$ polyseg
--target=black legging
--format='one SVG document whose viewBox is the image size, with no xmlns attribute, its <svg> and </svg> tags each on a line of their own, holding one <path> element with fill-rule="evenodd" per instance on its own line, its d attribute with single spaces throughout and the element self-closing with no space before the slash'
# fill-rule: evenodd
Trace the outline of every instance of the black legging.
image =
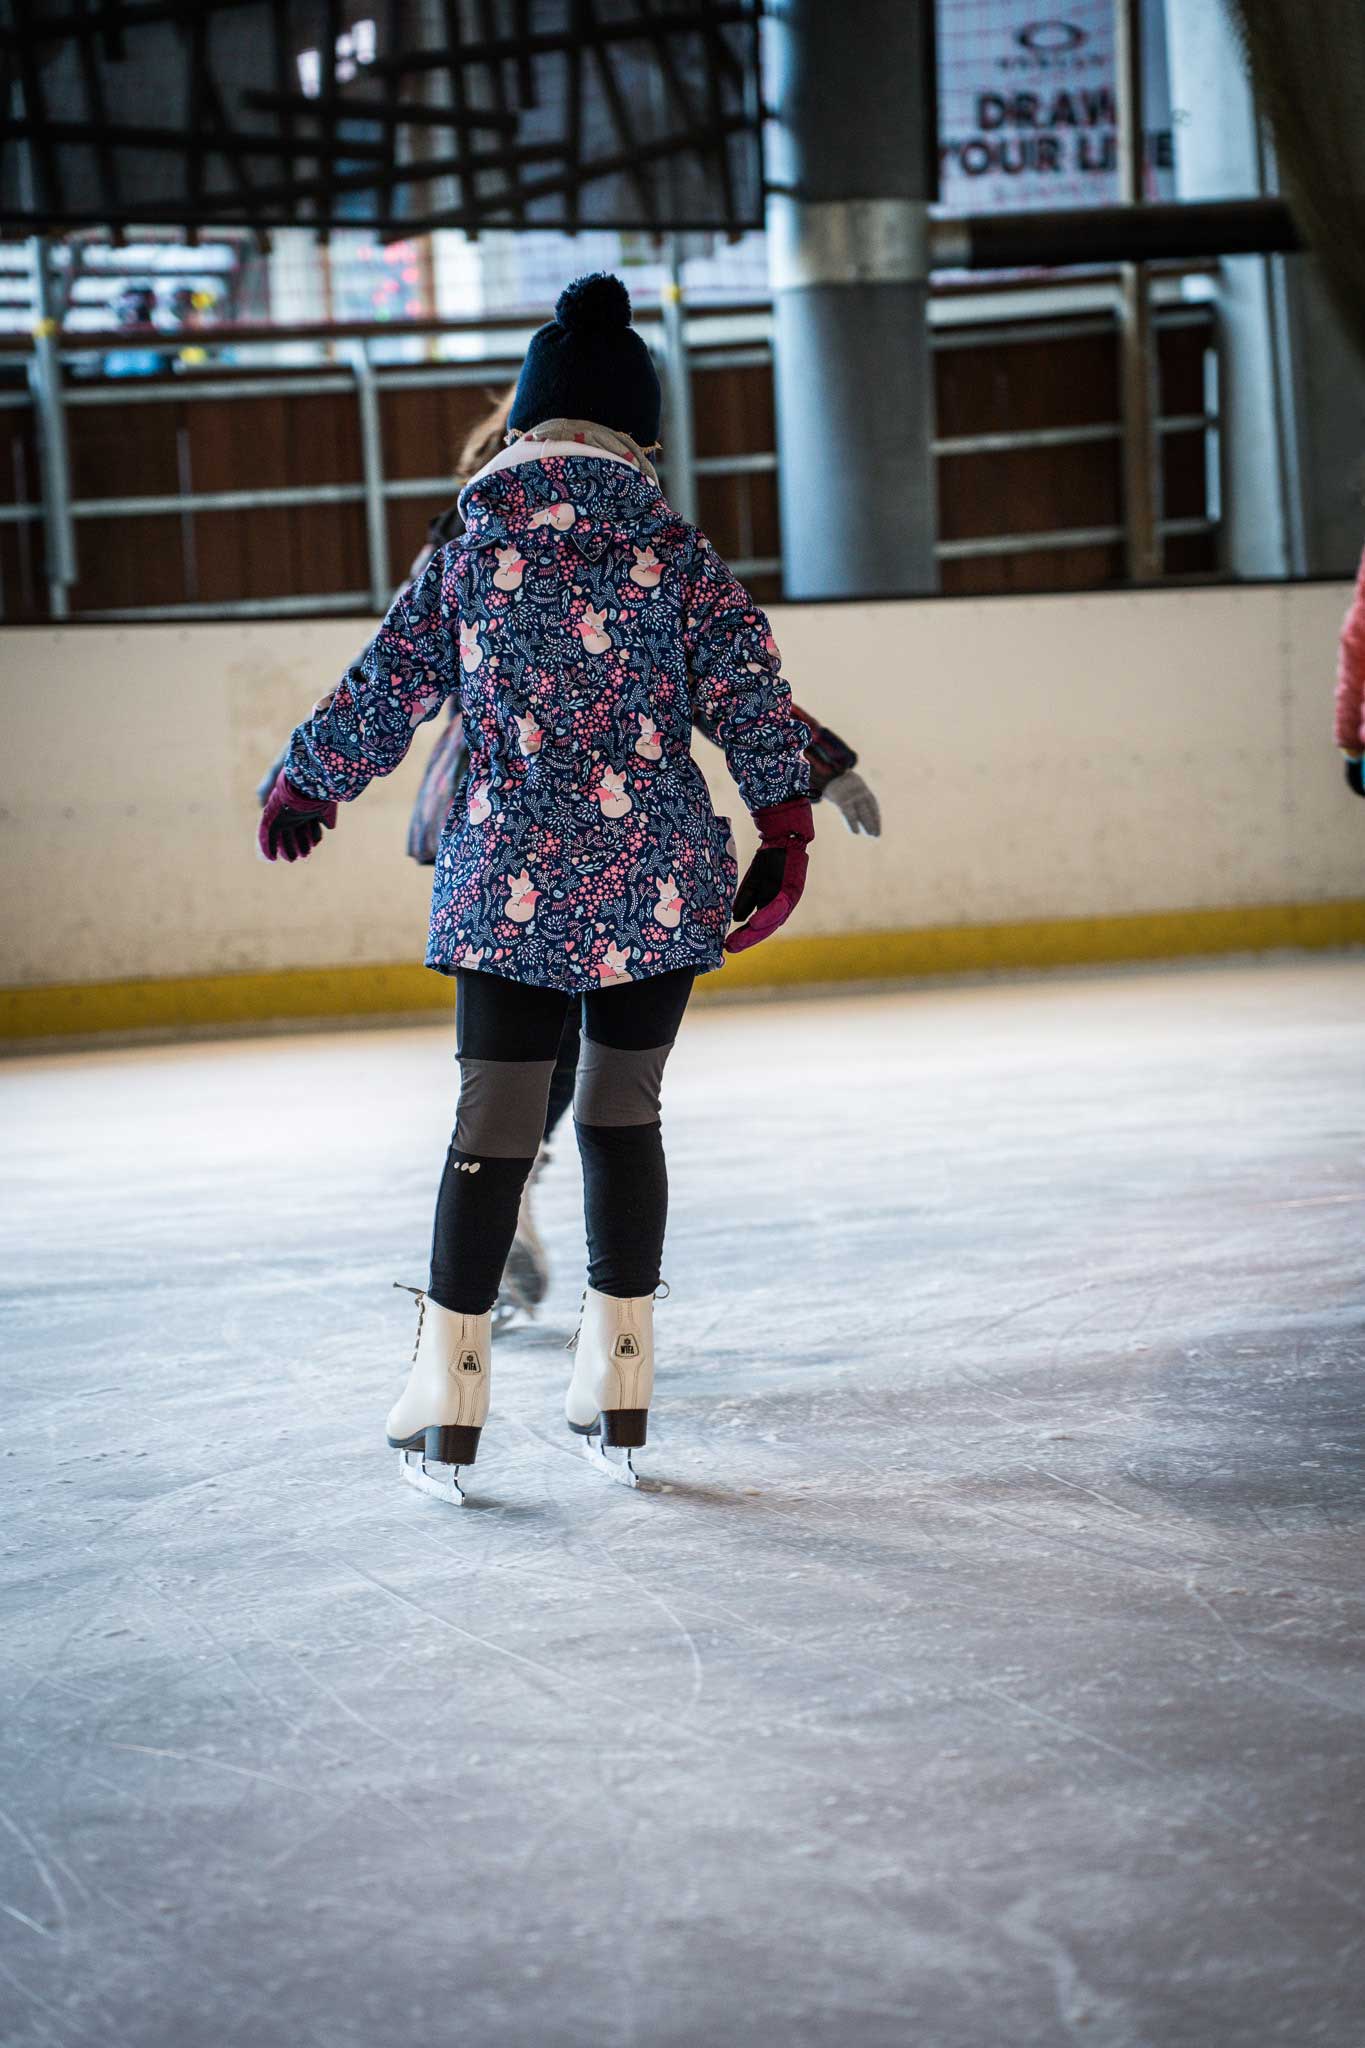
<svg viewBox="0 0 1365 2048">
<path fill-rule="evenodd" d="M 437 1199 L 429 1288 L 431 1299 L 458 1313 L 479 1314 L 492 1308 L 515 1231 L 521 1192 L 545 1127 L 550 1087 L 565 1035 L 566 1014 L 580 999 L 463 969 L 459 974 L 458 1051 L 462 1078 L 457 1120 Z M 667 1207 L 667 1182 L 659 1114 L 660 1080 L 695 979 L 688 970 L 590 992 L 581 998 L 584 1045 L 576 1067 L 575 1122 L 583 1168 L 590 1285 L 603 1294 L 629 1298 L 651 1294 L 658 1285 Z"/>
</svg>

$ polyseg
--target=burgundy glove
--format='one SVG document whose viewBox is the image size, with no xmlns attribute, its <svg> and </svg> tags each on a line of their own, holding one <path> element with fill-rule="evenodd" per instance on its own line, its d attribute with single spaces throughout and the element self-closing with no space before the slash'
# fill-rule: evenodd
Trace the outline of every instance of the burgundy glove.
<svg viewBox="0 0 1365 2048">
<path fill-rule="evenodd" d="M 762 841 L 737 891 L 733 915 L 743 921 L 724 941 L 726 952 L 737 953 L 764 941 L 785 923 L 802 896 L 807 874 L 807 845 L 815 835 L 810 801 L 802 796 L 752 813 Z"/>
<path fill-rule="evenodd" d="M 305 797 L 295 790 L 281 769 L 265 802 L 258 830 L 258 845 L 264 858 L 272 862 L 282 857 L 290 862 L 307 857 L 321 840 L 323 828 L 333 829 L 337 821 L 337 807 L 335 801 L 320 801 Z"/>
</svg>

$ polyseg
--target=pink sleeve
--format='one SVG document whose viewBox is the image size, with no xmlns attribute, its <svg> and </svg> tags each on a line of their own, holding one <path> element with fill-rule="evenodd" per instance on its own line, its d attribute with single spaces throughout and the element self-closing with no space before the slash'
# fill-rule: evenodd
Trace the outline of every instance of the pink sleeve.
<svg viewBox="0 0 1365 2048">
<path fill-rule="evenodd" d="M 1350 754 L 1359 755 L 1365 751 L 1365 557 L 1363 555 L 1354 597 L 1343 623 L 1340 644 L 1335 704 L 1335 736 L 1338 745 Z"/>
</svg>

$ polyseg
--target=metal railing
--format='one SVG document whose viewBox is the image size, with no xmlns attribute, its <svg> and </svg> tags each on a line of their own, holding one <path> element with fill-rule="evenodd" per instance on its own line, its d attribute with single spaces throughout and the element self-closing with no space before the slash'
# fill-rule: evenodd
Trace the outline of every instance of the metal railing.
<svg viewBox="0 0 1365 2048">
<path fill-rule="evenodd" d="M 394 501 L 442 497 L 453 489 L 450 475 L 392 478 L 385 470 L 381 402 L 386 391 L 465 387 L 510 381 L 521 354 L 421 365 L 377 365 L 369 336 L 347 342 L 347 362 L 294 373 L 191 371 L 165 383 L 67 384 L 60 378 L 59 360 L 89 357 L 88 345 L 33 350 L 27 390 L 0 390 L 0 409 L 35 406 L 43 449 L 42 498 L 0 507 L 0 525 L 43 522 L 46 530 L 51 616 L 70 617 L 69 593 L 77 579 L 76 528 L 82 521 L 180 516 L 187 590 L 195 591 L 192 519 L 199 514 L 346 504 L 364 506 L 368 587 L 261 598 L 103 608 L 80 612 L 81 619 L 121 621 L 282 616 L 312 612 L 383 613 L 394 584 L 389 556 L 388 508 Z M 181 487 L 174 492 L 72 498 L 66 454 L 66 415 L 84 407 L 352 393 L 358 414 L 362 472 L 354 481 L 198 492 L 191 487 L 187 436 L 180 447 Z M 775 474 L 779 462 L 775 449 L 697 457 L 691 419 L 693 374 L 771 364 L 771 339 L 697 347 L 681 318 L 655 322 L 670 411 L 670 439 L 687 464 L 680 477 L 678 455 L 662 469 L 675 504 L 694 504 L 699 479 Z M 1120 523 L 940 540 L 935 553 L 941 562 L 1113 545 L 1126 538 Z M 935 438 L 935 459 L 1123 441 L 1123 423 L 1114 421 Z M 935 350 L 1114 332 L 1112 317 L 942 327 L 932 335 Z M 1215 481 L 1220 467 L 1217 376 L 1208 381 L 1205 411 L 1158 417 L 1157 436 L 1199 431 L 1205 435 L 1207 473 Z M 1216 490 L 1210 490 L 1215 517 L 1158 520 L 1162 538 L 1216 531 Z M 731 562 L 740 577 L 780 574 L 780 557 L 748 554 Z M 1167 308 L 1156 314 L 1157 329 L 1212 322 L 1202 308 Z M 716 316 L 752 320 L 757 308 L 714 308 Z"/>
</svg>

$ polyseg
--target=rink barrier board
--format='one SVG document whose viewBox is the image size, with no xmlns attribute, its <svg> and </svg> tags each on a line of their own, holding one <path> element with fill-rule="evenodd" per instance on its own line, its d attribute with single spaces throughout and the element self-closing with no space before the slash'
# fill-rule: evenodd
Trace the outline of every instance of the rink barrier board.
<svg viewBox="0 0 1365 2048">
<path fill-rule="evenodd" d="M 1156 911 L 1336 903 L 1365 897 L 1365 808 L 1346 791 L 1330 732 L 1332 658 L 1349 583 L 778 606 L 772 624 L 801 693 L 862 748 L 886 817 L 880 840 L 851 836 L 825 810 L 790 953 L 781 937 L 717 980 L 737 993 L 818 981 L 854 981 L 1283 943 L 1284 926 L 1147 930 L 1127 922 Z M 434 723 L 418 735 L 408 778 L 379 779 L 328 838 L 326 858 L 285 872 L 255 857 L 255 782 L 300 710 L 301 677 L 340 674 L 354 654 L 354 619 L 0 629 L 7 746 L 0 754 L 0 856 L 16 878 L 0 915 L 0 983 L 19 991 L 32 1037 L 120 1030 L 251 1029 L 258 1018 L 427 1012 L 448 998 L 416 965 L 402 986 L 364 963 L 421 962 L 429 924 L 431 877 L 402 858 L 413 784 L 438 733 Z M 701 742 L 695 754 L 718 814 L 733 818 L 742 866 L 752 850 L 752 828 L 720 754 Z M 1072 921 L 1062 935 L 1018 927 L 1038 919 Z M 83 985 L 77 1022 L 60 993 Z M 284 993 L 280 976 L 319 976 Z"/>
<path fill-rule="evenodd" d="M 893 982 L 923 977 L 1125 963 L 1231 953 L 1331 949 L 1365 944 L 1365 898 L 1317 903 L 1167 911 L 1118 916 L 861 932 L 771 942 L 730 960 L 722 973 L 699 980 L 699 997 L 724 999 L 728 992 L 788 989 L 842 982 Z M 0 990 L 0 1042 L 185 1030 L 361 1016 L 397 1016 L 455 1008 L 453 980 L 416 964 L 390 964 L 11 988 Z"/>
</svg>

